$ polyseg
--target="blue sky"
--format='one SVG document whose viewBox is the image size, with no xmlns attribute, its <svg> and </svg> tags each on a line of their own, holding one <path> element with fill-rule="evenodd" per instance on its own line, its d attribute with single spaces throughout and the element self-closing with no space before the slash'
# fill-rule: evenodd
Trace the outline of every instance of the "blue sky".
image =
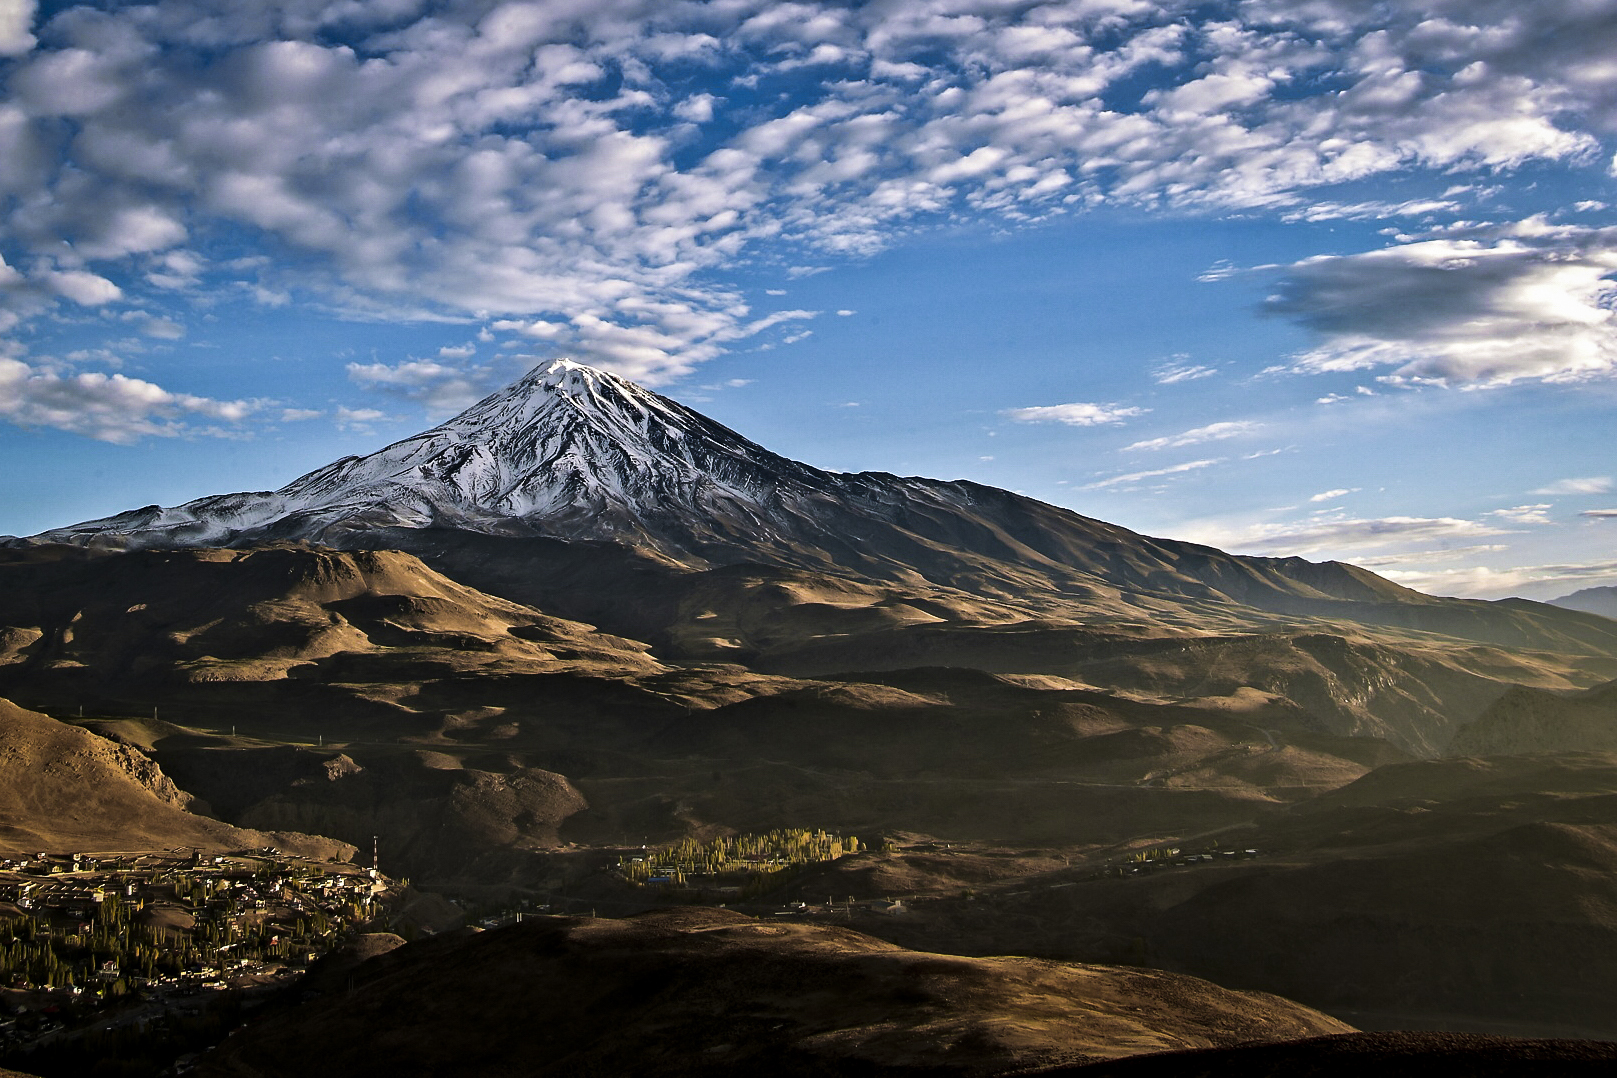
<svg viewBox="0 0 1617 1078">
<path fill-rule="evenodd" d="M 1252 553 L 1348 559 L 1437 594 L 1546 597 L 1617 581 L 1617 334 L 1617 0 L 1246 1 L 1190 4 L 1128 0 L 883 0 L 866 4 L 572 0 L 427 4 L 418 0 L 163 1 L 86 5 L 0 0 L 0 502 L 0 532 L 25 534 L 131 507 L 280 484 L 341 454 L 365 452 L 444 417 L 538 362 L 561 354 L 617 370 L 699 408 L 774 449 L 824 467 L 977 479 L 1141 530 Z"/>
</svg>

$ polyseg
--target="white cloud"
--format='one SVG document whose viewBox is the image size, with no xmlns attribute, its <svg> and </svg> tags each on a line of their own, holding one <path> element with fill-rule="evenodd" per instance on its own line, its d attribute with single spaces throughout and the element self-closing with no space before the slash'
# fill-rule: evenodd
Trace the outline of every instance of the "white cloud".
<svg viewBox="0 0 1617 1078">
<path fill-rule="evenodd" d="M 1177 365 L 1167 365 L 1156 368 L 1151 372 L 1154 381 L 1158 384 L 1174 384 L 1211 377 L 1217 373 L 1216 369 L 1202 365 L 1179 364 Z"/>
<path fill-rule="evenodd" d="M 1482 555 L 1496 554 L 1510 549 L 1508 545 L 1498 543 L 1456 546 L 1450 545 L 1445 547 L 1423 550 L 1407 550 L 1385 555 L 1355 556 L 1354 564 L 1379 571 L 1384 568 L 1396 569 L 1407 566 L 1440 562 L 1452 563 L 1458 559 L 1472 559 Z"/>
<path fill-rule="evenodd" d="M 1617 518 L 1617 509 L 1592 509 L 1580 512 L 1580 516 L 1596 520 Z"/>
<path fill-rule="evenodd" d="M 101 306 L 123 298 L 122 290 L 112 281 L 88 271 L 79 270 L 53 271 L 39 274 L 40 281 L 54 292 L 84 306 Z"/>
<path fill-rule="evenodd" d="M 346 368 L 349 379 L 359 385 L 421 403 L 431 415 L 440 418 L 459 412 L 484 397 L 506 379 L 511 372 L 490 367 L 463 368 L 426 360 L 410 360 L 390 366 L 383 363 L 349 363 Z M 339 424 L 366 421 L 339 413 Z"/>
<path fill-rule="evenodd" d="M 384 411 L 368 408 L 352 409 L 340 405 L 335 412 L 336 425 L 341 430 L 368 434 L 373 431 L 373 423 L 388 418 Z"/>
<path fill-rule="evenodd" d="M 322 411 L 314 409 L 287 408 L 282 410 L 279 417 L 279 422 L 299 422 L 317 418 L 323 415 Z"/>
<path fill-rule="evenodd" d="M 1546 512 L 1553 506 L 1548 503 L 1541 503 L 1506 508 L 1490 511 L 1487 515 L 1498 517 L 1510 523 L 1520 525 L 1548 525 L 1552 523 Z"/>
<path fill-rule="evenodd" d="M 36 39 L 30 32 L 37 5 L 35 0 L 0 0 L 0 56 L 15 56 L 27 53 L 36 44 Z"/>
<path fill-rule="evenodd" d="M 177 340 L 183 338 L 186 334 L 185 326 L 169 318 L 158 316 L 148 316 L 140 319 L 140 332 L 147 336 L 162 340 Z"/>
<path fill-rule="evenodd" d="M 1492 386 L 1525 380 L 1568 382 L 1617 375 L 1617 339 L 1612 312 L 1617 286 L 1608 276 L 1617 270 L 1617 228 L 1595 229 L 1551 225 L 1537 217 L 1510 225 L 1479 227 L 1466 234 L 1444 234 L 1361 254 L 1317 257 L 1292 264 L 1266 309 L 1291 318 L 1325 338 L 1320 346 L 1295 358 L 1291 369 L 1304 374 L 1392 368 L 1382 381 L 1407 385 Z"/>
<path fill-rule="evenodd" d="M 714 95 L 707 93 L 698 93 L 677 103 L 672 110 L 674 115 L 680 119 L 695 123 L 707 123 L 714 117 L 714 107 L 718 100 Z"/>
<path fill-rule="evenodd" d="M 1617 489 L 1617 480 L 1607 476 L 1593 477 L 1565 478 L 1551 483 L 1529 493 L 1544 495 L 1581 495 L 1609 493 Z"/>
<path fill-rule="evenodd" d="M 1188 430 L 1178 435 L 1162 437 L 1136 442 L 1124 447 L 1124 451 L 1139 450 L 1155 450 L 1184 447 L 1248 435 L 1262 429 L 1263 424 L 1252 421 L 1223 421 Z"/>
<path fill-rule="evenodd" d="M 229 429 L 194 425 L 193 420 L 206 419 L 237 424 L 261 407 L 259 401 L 223 401 L 166 390 L 153 383 L 115 373 L 85 372 L 69 374 L 29 365 L 14 359 L 0 358 L 0 417 L 23 426 L 55 428 L 118 444 L 129 444 L 146 436 L 229 435 Z"/>
<path fill-rule="evenodd" d="M 1356 492 L 1359 488 L 1336 488 L 1315 494 L 1309 497 L 1308 502 L 1317 503 L 1335 500 L 1348 494 Z"/>
<path fill-rule="evenodd" d="M 1087 490 L 1108 488 L 1133 484 L 1146 480 L 1196 471 L 1222 463 L 1224 458 L 1195 460 L 1159 469 L 1133 472 L 1112 477 L 1085 485 L 1081 489 Z"/>
<path fill-rule="evenodd" d="M 1076 402 L 1065 404 L 1027 407 L 1003 410 L 1001 414 L 1017 422 L 1030 423 L 1054 422 L 1076 426 L 1092 426 L 1121 423 L 1127 419 L 1144 414 L 1148 409 L 1110 404 Z"/>
<path fill-rule="evenodd" d="M 1289 222 L 1303 221 L 1314 222 L 1341 219 L 1357 220 L 1370 219 L 1384 219 L 1397 216 L 1423 216 L 1455 213 L 1461 211 L 1461 203 L 1448 199 L 1417 199 L 1399 203 L 1377 202 L 1345 203 L 1323 202 L 1286 212 L 1281 218 Z"/>
<path fill-rule="evenodd" d="M 1475 566 L 1423 569 L 1382 568 L 1377 571 L 1398 583 L 1430 594 L 1466 597 L 1503 597 L 1534 589 L 1548 598 L 1563 590 L 1617 584 L 1617 562 L 1533 565 L 1498 568 Z"/>
</svg>

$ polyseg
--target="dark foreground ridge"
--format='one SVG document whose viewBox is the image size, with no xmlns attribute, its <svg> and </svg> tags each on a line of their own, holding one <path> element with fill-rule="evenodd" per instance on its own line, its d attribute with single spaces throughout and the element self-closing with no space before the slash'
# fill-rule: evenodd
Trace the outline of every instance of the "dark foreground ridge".
<svg viewBox="0 0 1617 1078">
<path fill-rule="evenodd" d="M 1430 1078 L 1435 1075 L 1463 1075 L 1473 1078 L 1525 1075 L 1608 1075 L 1617 1063 L 1617 1042 L 1552 1039 L 1529 1039 L 1440 1032 L 1357 1032 L 1294 1041 L 1158 1053 L 1078 1067 L 1065 1067 L 1039 1072 L 1040 1078 L 1193 1078 L 1236 1075 L 1246 1078 L 1307 1078 Z"/>
<path fill-rule="evenodd" d="M 206 1058 L 196 1073 L 207 1078 L 277 1078 L 306 1075 L 476 1074 L 482 1078 L 597 1075 L 826 1078 L 922 1075 L 990 1076 L 1149 1051 L 1338 1032 L 1350 1027 L 1308 1008 L 1264 993 L 1236 992 L 1184 975 L 1018 958 L 967 958 L 911 951 L 844 928 L 757 920 L 724 910 L 683 908 L 623 920 L 547 917 L 488 932 L 439 937 L 390 951 L 352 967 L 344 990 L 315 998 L 239 1032 Z"/>
</svg>

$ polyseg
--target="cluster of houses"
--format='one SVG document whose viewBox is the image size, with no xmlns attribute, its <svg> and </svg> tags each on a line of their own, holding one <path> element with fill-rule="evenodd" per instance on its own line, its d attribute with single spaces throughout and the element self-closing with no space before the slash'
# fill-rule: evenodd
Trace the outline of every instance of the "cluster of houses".
<svg viewBox="0 0 1617 1078">
<path fill-rule="evenodd" d="M 1126 860 L 1107 865 L 1103 874 L 1113 876 L 1132 876 L 1152 873 L 1173 868 L 1193 867 L 1223 862 L 1254 859 L 1261 855 L 1257 849 L 1226 849 L 1216 848 L 1187 854 L 1175 846 L 1138 851 Z"/>
<path fill-rule="evenodd" d="M 394 884 L 371 869 L 285 856 L 273 847 L 218 856 L 193 849 L 133 854 L 37 853 L 0 859 L 0 1048 L 8 1052 L 76 1035 L 83 1026 L 104 1026 L 110 1014 L 139 1014 L 143 1023 L 205 1007 L 209 996 L 229 992 L 260 993 L 297 978 L 306 964 L 355 930 L 385 919 Z"/>
</svg>

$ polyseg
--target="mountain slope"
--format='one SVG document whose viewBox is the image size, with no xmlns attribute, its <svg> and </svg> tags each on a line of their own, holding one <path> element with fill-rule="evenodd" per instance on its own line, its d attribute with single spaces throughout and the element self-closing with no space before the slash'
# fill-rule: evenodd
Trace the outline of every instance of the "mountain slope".
<svg viewBox="0 0 1617 1078">
<path fill-rule="evenodd" d="M 92 851 L 166 849 L 181 845 L 218 850 L 274 844 L 295 852 L 318 856 L 352 856 L 353 846 L 314 835 L 242 830 L 186 810 L 194 799 L 178 789 L 150 759 L 140 752 L 0 699 L 0 855 L 45 849 Z"/>
<path fill-rule="evenodd" d="M 1575 694 L 1518 686 L 1509 689 L 1458 736 L 1450 749 L 1456 754 L 1512 754 L 1581 751 L 1617 752 L 1617 680 Z"/>
<path fill-rule="evenodd" d="M 1077 606 L 1084 615 L 1210 623 L 1234 616 L 1252 628 L 1255 611 L 1287 618 L 1341 619 L 1521 647 L 1617 655 L 1617 626 L 1585 614 L 1517 601 L 1505 604 L 1427 597 L 1351 565 L 1231 555 L 1206 546 L 1150 537 L 1002 490 L 969 482 L 825 471 L 777 455 L 696 412 L 606 372 L 560 359 L 536 370 L 443 424 L 367 456 L 344 458 L 273 491 L 205 497 L 172 509 L 153 506 L 36 535 L 26 542 L 126 548 L 245 545 L 279 538 L 343 547 L 394 546 L 416 552 L 454 577 L 472 561 L 500 561 L 499 539 L 532 576 L 526 540 L 547 538 L 633 549 L 666 576 L 746 563 L 913 586 L 925 585 L 997 600 Z M 521 602 L 534 601 L 478 580 L 467 583 Z"/>
</svg>

